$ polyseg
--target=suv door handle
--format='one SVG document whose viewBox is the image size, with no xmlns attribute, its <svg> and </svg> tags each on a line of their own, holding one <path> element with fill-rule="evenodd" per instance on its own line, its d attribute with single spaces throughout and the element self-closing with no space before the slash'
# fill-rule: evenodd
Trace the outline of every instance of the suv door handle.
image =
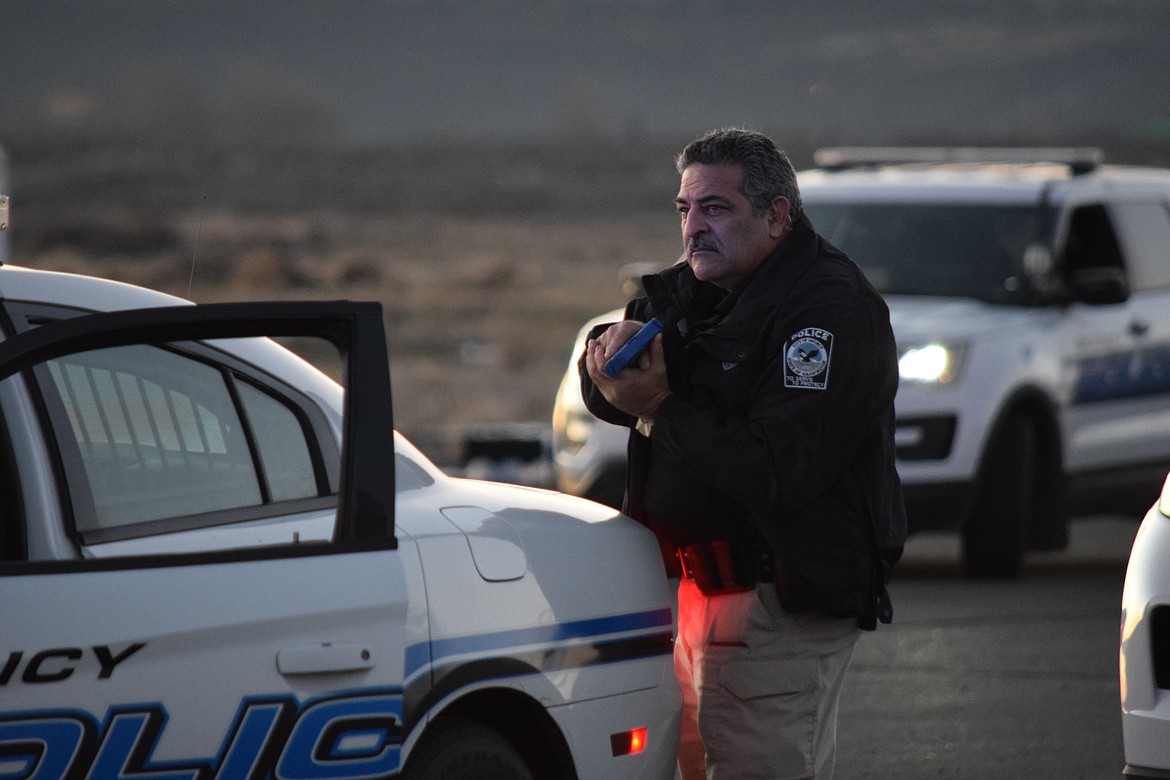
<svg viewBox="0 0 1170 780">
<path fill-rule="evenodd" d="M 373 653 L 368 647 L 357 644 L 337 644 L 325 643 L 301 645 L 281 649 L 277 654 L 277 667 L 280 674 L 290 675 L 352 672 L 366 670 L 373 667 Z"/>
</svg>

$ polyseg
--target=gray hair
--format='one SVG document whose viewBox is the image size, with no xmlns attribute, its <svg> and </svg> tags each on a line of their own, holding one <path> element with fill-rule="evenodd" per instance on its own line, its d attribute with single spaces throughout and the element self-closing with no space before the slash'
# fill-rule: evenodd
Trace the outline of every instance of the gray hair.
<svg viewBox="0 0 1170 780">
<path fill-rule="evenodd" d="M 796 221 L 803 209 L 795 171 L 787 155 L 768 137 L 758 132 L 739 128 L 725 128 L 710 132 L 688 144 L 675 160 L 676 168 L 680 176 L 687 167 L 695 164 L 738 166 L 743 170 L 742 193 L 751 201 L 753 214 L 758 217 L 766 212 L 776 197 L 784 197 L 790 202 L 790 220 Z"/>
</svg>

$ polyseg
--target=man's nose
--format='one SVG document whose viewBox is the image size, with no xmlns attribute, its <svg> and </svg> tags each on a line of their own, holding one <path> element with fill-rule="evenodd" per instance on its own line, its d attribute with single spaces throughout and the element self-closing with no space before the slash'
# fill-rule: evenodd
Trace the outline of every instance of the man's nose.
<svg viewBox="0 0 1170 780">
<path fill-rule="evenodd" d="M 690 238 L 701 234 L 707 232 L 707 224 L 700 213 L 697 210 L 693 209 L 687 212 L 683 221 L 683 232 L 684 238 Z"/>
</svg>

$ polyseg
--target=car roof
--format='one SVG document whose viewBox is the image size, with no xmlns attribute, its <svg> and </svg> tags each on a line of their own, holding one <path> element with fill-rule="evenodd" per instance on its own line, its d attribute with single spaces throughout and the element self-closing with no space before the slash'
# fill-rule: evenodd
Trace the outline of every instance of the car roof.
<svg viewBox="0 0 1170 780">
<path fill-rule="evenodd" d="M 947 202 L 1015 204 L 1062 201 L 1071 194 L 1127 188 L 1170 190 L 1170 170 L 1103 164 L 1098 149 L 840 148 L 819 150 L 815 158 L 821 166 L 798 173 L 802 197 L 816 203 L 862 199 L 869 202 Z"/>
<path fill-rule="evenodd" d="M 40 270 L 3 263 L 0 267 L 0 299 L 46 303 L 93 311 L 110 311 L 186 304 L 191 302 L 161 292 L 121 282 L 75 274 Z"/>
</svg>

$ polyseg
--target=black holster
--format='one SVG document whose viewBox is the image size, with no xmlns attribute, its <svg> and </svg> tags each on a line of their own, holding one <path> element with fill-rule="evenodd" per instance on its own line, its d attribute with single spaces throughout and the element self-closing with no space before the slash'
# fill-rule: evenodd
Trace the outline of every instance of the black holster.
<svg viewBox="0 0 1170 780">
<path fill-rule="evenodd" d="M 677 547 L 677 554 L 684 578 L 692 580 L 704 595 L 717 595 L 754 589 L 758 582 L 770 582 L 775 578 L 771 552 L 764 545 L 724 540 L 714 540 L 707 542 Z"/>
</svg>

